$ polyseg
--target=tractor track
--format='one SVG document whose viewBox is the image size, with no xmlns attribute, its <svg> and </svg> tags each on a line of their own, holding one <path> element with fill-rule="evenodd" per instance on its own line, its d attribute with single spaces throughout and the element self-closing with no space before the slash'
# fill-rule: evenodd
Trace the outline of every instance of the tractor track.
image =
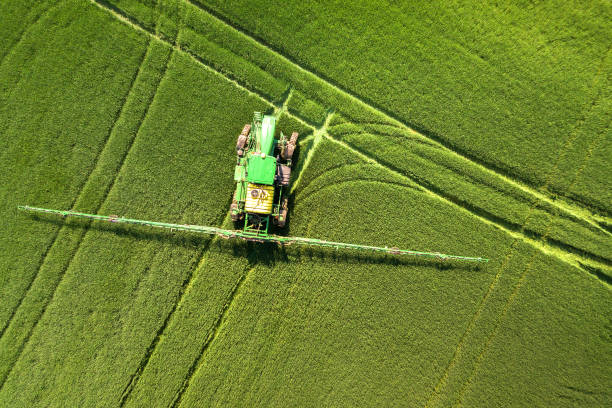
<svg viewBox="0 0 612 408">
<path fill-rule="evenodd" d="M 134 85 L 146 56 L 146 49 L 142 57 L 138 68 L 132 78 L 127 92 L 122 101 L 121 106 L 117 111 L 114 117 L 113 124 L 110 128 L 108 133 L 105 138 L 103 144 L 99 150 L 88 176 L 79 187 L 77 194 L 70 204 L 70 210 L 73 210 L 96 167 L 102 154 L 108 143 L 112 133 L 123 110 Z M 63 227 L 57 229 L 49 245 L 45 250 L 37 267 L 36 272 L 28 284 L 24 293 L 16 306 L 11 312 L 8 319 L 3 327 L 0 331 L 0 339 L 9 326 L 17 311 L 25 299 L 42 268 L 47 256 L 54 245 Z M 18 40 L 7 52 L 0 62 L 0 67 L 7 56 L 18 46 L 29 30 L 54 9 L 59 6 L 62 2 L 57 2 L 50 6 L 41 13 L 35 21 L 26 28 Z"/>
<path fill-rule="evenodd" d="M 294 278 L 289 287 L 286 296 L 274 296 L 274 303 L 269 310 L 294 310 L 297 289 L 304 280 L 305 275 L 300 268 L 294 275 Z M 306 236 L 311 236 L 312 225 L 315 219 L 319 219 L 320 213 L 320 209 L 317 207 L 315 216 L 311 217 L 306 224 Z M 269 338 L 277 339 L 281 324 L 280 319 L 274 319 L 275 324 L 270 332 Z M 255 385 L 256 381 L 252 381 L 248 392 L 243 393 L 243 395 L 250 393 Z M 263 374 L 263 368 L 262 368 L 256 378 L 260 378 Z M 267 348 L 263 357 L 268 356 L 270 352 Z M 211 400 L 215 396 L 217 389 L 211 396 Z M 328 274 L 328 280 L 332 274 Z M 307 310 L 303 308 L 299 310 Z M 261 352 L 258 356 L 261 356 Z"/>
<path fill-rule="evenodd" d="M 0 331 L 0 340 L 11 323 L 17 311 L 21 306 L 24 300 L 27 296 L 34 282 L 38 276 L 46 258 L 52 247 L 54 246 L 62 227 L 57 227 L 50 244 L 47 247 L 43 253 L 41 258 L 36 269 L 36 272 L 33 277 L 29 282 L 23 295 L 20 299 L 16 306 L 12 309 L 7 320 L 4 325 Z M 75 198 L 72 206 L 74 205 Z"/>
<path fill-rule="evenodd" d="M 509 198 L 530 206 L 535 204 L 540 209 L 544 210 L 550 215 L 554 217 L 559 217 L 583 226 L 593 232 L 600 233 L 607 235 L 612 235 L 612 234 L 600 225 L 591 223 L 584 219 L 576 216 L 575 214 L 564 211 L 554 213 L 550 211 L 551 207 L 542 206 L 538 206 L 533 200 L 529 200 L 526 196 L 522 196 L 506 190 L 500 190 L 500 187 L 472 173 L 463 172 L 444 161 L 435 161 L 417 151 L 410 152 L 422 159 L 430 162 L 437 166 L 441 167 L 477 184 L 499 191 Z M 348 131 L 336 133 L 331 132 L 331 136 L 342 140 L 342 136 L 353 135 L 389 136 L 394 137 L 393 135 L 366 131 L 361 132 L 353 131 Z M 407 143 L 416 143 L 430 147 L 437 148 L 433 144 L 420 138 L 409 138 L 398 136 L 394 136 Z M 352 145 L 348 142 L 344 142 L 350 145 Z"/>
<path fill-rule="evenodd" d="M 403 142 L 412 143 L 416 143 L 422 145 L 431 147 L 436 148 L 438 147 L 430 141 L 424 139 L 413 135 L 404 134 L 402 135 L 390 133 L 383 133 L 379 131 L 369 130 L 363 126 L 362 131 L 356 131 L 352 130 L 340 132 L 331 132 L 334 136 L 339 137 L 350 135 L 353 136 L 367 135 L 372 136 L 380 136 L 384 138 L 388 137 L 397 139 Z M 350 122 L 358 126 L 362 126 L 360 123 Z M 331 126 L 330 129 L 334 127 L 339 125 Z"/>
<path fill-rule="evenodd" d="M 184 280 L 179 291 L 178 297 L 153 338 L 138 366 L 123 389 L 120 400 L 120 407 L 123 407 L 129 399 L 131 393 L 138 383 L 142 374 L 146 368 L 162 337 L 175 312 L 182 302 L 184 296 L 188 291 L 192 284 L 193 280 L 205 263 L 210 247 L 219 237 L 215 236 L 209 238 L 197 257 L 197 260 Z M 230 213 L 228 212 L 217 224 L 222 225 L 230 221 Z M 231 201 L 231 197 L 227 204 L 225 208 L 229 207 Z"/>
<path fill-rule="evenodd" d="M 409 189 L 419 191 L 419 189 L 413 186 L 412 186 L 398 182 L 386 181 L 375 179 L 348 179 L 332 184 L 325 185 L 322 187 L 305 195 L 300 197 L 299 203 L 304 203 L 318 194 L 321 193 L 330 188 L 347 185 L 360 183 L 385 185 L 399 187 L 405 189 Z M 298 202 L 296 196 L 296 205 Z"/>
<path fill-rule="evenodd" d="M 558 247 L 552 244 L 547 240 L 542 241 L 542 235 L 535 239 L 526 234 L 518 224 L 511 223 L 504 219 L 479 208 L 457 197 L 451 196 L 429 183 L 425 182 L 414 175 L 405 173 L 389 164 L 375 159 L 359 149 L 344 142 L 336 139 L 326 134 L 325 137 L 334 142 L 348 149 L 367 162 L 373 163 L 388 170 L 389 171 L 418 185 L 421 191 L 435 198 L 443 201 L 463 211 L 468 213 L 482 221 L 503 231 L 515 238 L 520 239 L 543 252 L 560 260 L 565 263 L 583 270 L 580 262 L 587 264 L 595 263 L 595 268 L 608 268 L 612 261 L 605 258 L 605 262 L 603 266 L 599 260 L 593 259 L 599 257 L 596 255 L 588 258 L 584 258 L 581 253 L 576 253 L 568 252 L 568 246 Z"/>
<path fill-rule="evenodd" d="M 181 304 L 183 297 L 195 274 L 203 265 L 202 261 L 209 249 L 214 237 L 210 237 L 202 248 L 197 254 L 196 259 L 183 281 L 179 290 L 178 297 L 176 301 L 166 316 L 163 322 L 156 332 L 154 337 L 145 352 L 138 366 L 131 376 L 128 382 L 122 391 L 119 406 L 124 407 L 130 396 L 132 391 L 139 381 L 141 376 L 148 364 L 160 340 L 179 305 Z"/>
<path fill-rule="evenodd" d="M 497 320 L 495 327 L 488 338 L 483 349 L 479 355 L 472 371 L 466 382 L 463 385 L 456 400 L 457 404 L 461 405 L 465 393 L 470 387 L 483 359 L 498 331 L 504 318 L 522 286 L 531 267 L 537 256 L 535 252 L 530 259 L 513 290 Z M 591 157 L 595 147 L 602 136 L 596 138 L 591 142 L 581 166 L 575 173 L 572 184 L 567 188 L 567 192 L 571 191 Z M 600 281 L 604 283 L 610 284 L 611 277 L 605 274 L 601 275 L 593 272 L 583 267 L 582 269 Z M 552 221 L 547 226 L 546 236 L 550 231 Z"/>
<path fill-rule="evenodd" d="M 334 114 L 334 111 L 328 111 L 326 116 L 322 125 L 314 130 L 313 135 L 313 140 L 312 144 L 306 153 L 306 156 L 303 162 L 303 165 L 299 172 L 297 179 L 294 181 L 289 193 L 290 194 L 294 193 L 296 189 L 300 184 L 301 178 L 305 171 L 308 167 L 317 148 L 322 139 L 324 134 L 326 134 L 328 126 Z"/>
<path fill-rule="evenodd" d="M 581 257 L 580 254 L 566 253 L 572 260 L 568 260 L 565 254 L 557 252 L 566 252 L 565 250 L 546 243 L 540 242 L 517 231 L 516 226 L 512 226 L 504 219 L 495 215 L 481 214 L 478 208 L 455 197 L 448 197 L 436 188 L 428 183 L 424 184 L 417 179 L 413 179 L 387 163 L 382 164 L 368 154 L 347 143 L 338 140 L 330 136 L 325 132 L 324 136 L 358 153 L 368 161 L 376 163 L 392 172 L 408 178 L 422 185 L 424 192 L 428 192 L 441 199 L 470 213 L 488 224 L 492 224 L 514 236 L 520 235 L 522 239 L 530 243 L 548 254 L 556 257 L 573 266 L 581 268 L 580 264 L 575 261 L 574 257 Z M 187 55 L 207 70 L 229 82 L 253 96 L 268 104 L 271 108 L 275 108 L 275 104 L 264 96 L 250 89 L 244 84 L 211 66 L 206 60 L 188 50 L 184 49 L 178 44 L 173 44 L 151 32 L 135 19 L 116 7 L 106 7 L 101 0 L 87 0 L 91 3 L 115 16 L 120 20 L 152 38 L 165 44 Z M 506 181 L 519 188 L 554 206 L 564 209 L 559 204 L 546 197 L 541 193 L 532 191 L 511 179 Z M 286 114 L 309 128 L 318 129 L 314 125 L 307 122 L 286 111 Z M 586 221 L 601 229 L 600 225 L 575 213 L 571 210 L 565 209 L 577 217 Z M 415 132 L 404 124 L 400 122 L 401 127 L 411 132 Z M 593 260 L 583 259 L 583 263 L 593 262 Z M 493 172 L 498 178 L 503 176 Z M 301 71 L 310 72 L 301 67 Z M 440 145 L 441 148 L 448 150 L 445 146 Z M 462 160 L 467 159 L 459 155 Z M 484 170 L 492 172 L 489 168 Z M 338 89 L 339 93 L 343 91 Z"/>
</svg>

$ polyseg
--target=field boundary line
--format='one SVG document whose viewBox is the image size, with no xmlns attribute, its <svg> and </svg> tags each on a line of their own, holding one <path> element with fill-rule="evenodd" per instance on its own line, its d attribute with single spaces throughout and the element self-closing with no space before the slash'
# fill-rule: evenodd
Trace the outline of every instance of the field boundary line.
<svg viewBox="0 0 612 408">
<path fill-rule="evenodd" d="M 194 361 L 187 373 L 180 388 L 175 395 L 174 399 L 169 406 L 173 408 L 178 407 L 181 402 L 185 392 L 189 388 L 193 376 L 199 371 L 205 360 L 205 356 L 210 346 L 216 338 L 220 329 L 227 317 L 227 312 L 231 307 L 238 292 L 252 272 L 257 266 L 248 266 L 245 271 L 239 278 L 231 290 L 229 295 L 218 316 L 213 325 L 209 331 L 201 348 L 198 356 Z"/>
<path fill-rule="evenodd" d="M 72 210 L 78 201 L 83 191 L 87 185 L 100 162 L 100 158 L 107 147 L 119 120 L 124 111 L 137 79 L 141 72 L 143 64 L 149 51 L 150 45 L 149 41 L 142 55 L 137 69 L 132 78 L 127 92 L 114 118 L 113 124 L 110 128 L 105 140 L 96 157 L 95 162 L 88 176 L 79 188 L 79 192 L 72 202 L 70 209 Z M 1 390 L 21 356 L 31 337 L 45 313 L 47 308 L 54 298 L 58 288 L 73 260 L 79 250 L 87 231 L 81 231 L 77 244 L 64 268 L 58 281 L 51 295 L 48 300 L 44 305 L 38 318 L 29 330 L 24 340 L 19 347 L 19 350 L 9 370 L 0 383 L 0 390 Z M 64 223 L 58 230 L 52 244 L 46 252 L 33 279 L 28 287 L 28 291 L 24 295 L 19 304 L 20 306 L 29 292 L 34 282 L 42 269 L 45 260 L 55 244 L 57 237 L 66 226 Z M 97 208 L 99 209 L 105 200 L 105 197 Z M 15 314 L 17 309 L 12 315 L 11 322 Z M 5 326 L 8 328 L 10 322 Z"/>
<path fill-rule="evenodd" d="M 366 97 L 357 94 L 350 90 L 346 89 L 334 80 L 312 68 L 299 63 L 260 37 L 246 30 L 212 7 L 197 0 L 181 0 L 201 10 L 229 28 L 295 67 L 301 71 L 316 78 L 341 94 L 389 119 L 401 128 L 406 130 L 430 141 L 442 148 L 446 152 L 483 169 L 522 190 L 551 205 L 565 210 L 597 227 L 597 223 L 592 220 L 593 215 L 590 209 L 577 206 L 575 210 L 570 203 L 559 203 L 533 187 L 519 177 L 500 167 L 482 160 L 467 153 L 451 142 L 447 141 L 441 136 L 419 125 L 400 118 L 394 113 L 385 109 Z M 586 210 L 589 213 L 587 217 L 583 214 Z"/>
</svg>

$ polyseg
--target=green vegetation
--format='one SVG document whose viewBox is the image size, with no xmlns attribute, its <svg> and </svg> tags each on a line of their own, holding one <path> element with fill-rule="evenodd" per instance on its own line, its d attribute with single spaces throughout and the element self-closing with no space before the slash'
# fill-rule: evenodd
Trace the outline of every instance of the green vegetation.
<svg viewBox="0 0 612 408">
<path fill-rule="evenodd" d="M 264 2 L 181 0 L 81 0 L 26 2 L 11 0 L 0 5 L 0 166 L 2 226 L 0 241 L 0 405 L 5 406 L 329 406 L 609 406 L 612 359 L 610 318 L 612 273 L 610 133 L 610 5 L 598 2 L 573 4 L 504 2 L 485 6 L 479 3 L 405 4 Z M 277 130 L 301 132 L 293 179 L 288 235 L 486 257 L 492 261 L 482 266 L 302 247 L 279 247 L 101 223 L 23 216 L 15 207 L 25 204 L 171 222 L 232 227 L 229 217 L 236 136 L 257 110 L 278 115 Z"/>
</svg>

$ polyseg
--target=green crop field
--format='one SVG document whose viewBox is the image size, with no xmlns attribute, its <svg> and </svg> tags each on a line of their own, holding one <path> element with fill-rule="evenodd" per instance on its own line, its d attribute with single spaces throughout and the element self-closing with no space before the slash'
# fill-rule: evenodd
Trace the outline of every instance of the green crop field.
<svg viewBox="0 0 612 408">
<path fill-rule="evenodd" d="M 612 403 L 612 7 L 609 1 L 403 2 L 159 0 L 4 0 L 0 10 L 0 407 L 392 406 L 428 407 L 610 407 Z M 297 165 L 293 170 L 287 235 L 489 258 L 490 262 L 478 264 L 330 249 L 264 244 L 100 222 L 29 215 L 17 210 L 18 204 L 175 223 L 234 228 L 230 218 L 236 138 L 255 110 L 275 115 L 282 132 L 300 131 Z"/>
</svg>

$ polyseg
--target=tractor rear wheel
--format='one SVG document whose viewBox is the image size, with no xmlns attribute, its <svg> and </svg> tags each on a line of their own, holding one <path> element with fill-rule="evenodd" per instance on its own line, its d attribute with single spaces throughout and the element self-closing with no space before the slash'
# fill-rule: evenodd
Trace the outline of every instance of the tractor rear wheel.
<svg viewBox="0 0 612 408">
<path fill-rule="evenodd" d="M 288 212 L 288 199 L 284 197 L 281 203 L 281 206 L 277 220 L 277 224 L 280 228 L 284 228 L 286 224 Z"/>
</svg>

